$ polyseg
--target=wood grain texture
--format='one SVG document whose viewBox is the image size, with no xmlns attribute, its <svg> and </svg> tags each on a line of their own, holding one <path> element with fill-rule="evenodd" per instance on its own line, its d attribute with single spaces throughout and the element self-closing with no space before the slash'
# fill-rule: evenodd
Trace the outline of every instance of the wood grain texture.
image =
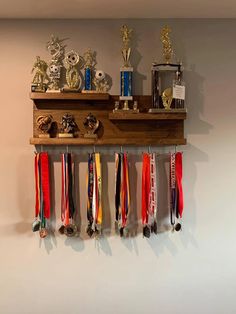
<svg viewBox="0 0 236 314">
<path fill-rule="evenodd" d="M 115 101 L 119 99 L 119 96 L 110 96 L 108 100 L 74 99 L 60 99 L 60 101 L 54 98 L 50 99 L 41 98 L 39 99 L 34 99 L 33 114 L 33 138 L 30 139 L 30 143 L 34 145 L 128 145 L 183 145 L 187 143 L 184 137 L 184 120 L 186 117 L 186 112 L 181 111 L 165 112 L 161 111 L 154 114 L 147 113 L 151 102 L 151 96 L 134 96 L 134 100 L 138 100 L 138 107 L 140 111 L 138 114 L 112 113 Z M 69 139 L 58 139 L 57 137 L 61 127 L 61 117 L 67 113 L 73 114 L 79 130 L 75 133 L 75 138 Z M 48 114 L 52 115 L 54 122 L 51 132 L 51 138 L 47 139 L 38 138 L 39 132 L 37 128 L 36 121 L 38 116 Z M 86 131 L 83 123 L 88 113 L 92 113 L 96 118 L 100 120 L 101 125 L 97 133 L 98 140 L 83 138 Z"/>
<path fill-rule="evenodd" d="M 43 100 L 41 99 L 48 100 L 94 100 L 109 100 L 110 95 L 107 93 L 87 93 L 89 94 L 83 93 L 73 93 L 62 92 L 57 93 L 49 92 L 43 93 L 31 92 L 30 94 L 30 98 L 33 100 Z"/>
</svg>

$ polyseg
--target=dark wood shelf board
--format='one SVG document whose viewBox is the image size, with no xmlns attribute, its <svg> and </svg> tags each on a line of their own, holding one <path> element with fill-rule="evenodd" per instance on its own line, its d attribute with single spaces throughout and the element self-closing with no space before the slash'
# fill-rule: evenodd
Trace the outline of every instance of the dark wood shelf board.
<svg viewBox="0 0 236 314">
<path fill-rule="evenodd" d="M 171 139 L 167 138 L 155 139 L 156 138 L 142 139 L 121 138 L 97 139 L 98 140 L 83 138 L 66 138 L 68 139 L 62 138 L 31 138 L 30 140 L 30 144 L 35 145 L 59 145 L 57 146 L 64 145 L 86 146 L 91 145 L 119 145 L 142 146 L 151 145 L 155 146 L 162 145 L 185 145 L 186 143 L 186 139 Z"/>
<path fill-rule="evenodd" d="M 109 119 L 112 120 L 182 120 L 186 119 L 186 111 L 181 110 L 181 111 L 174 110 L 173 112 L 169 111 L 166 112 L 162 110 L 160 112 L 154 113 L 125 113 L 121 112 L 115 113 L 109 113 Z"/>
<path fill-rule="evenodd" d="M 110 96 L 108 93 L 93 93 L 89 94 L 83 93 L 52 93 L 48 92 L 43 93 L 31 92 L 30 94 L 30 98 L 33 100 L 77 100 L 100 101 L 109 100 Z"/>
</svg>

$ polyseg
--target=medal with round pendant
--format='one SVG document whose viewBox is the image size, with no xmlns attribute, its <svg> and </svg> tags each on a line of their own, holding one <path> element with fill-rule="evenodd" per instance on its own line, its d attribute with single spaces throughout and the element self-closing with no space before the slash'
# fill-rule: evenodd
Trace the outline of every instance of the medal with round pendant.
<svg viewBox="0 0 236 314">
<path fill-rule="evenodd" d="M 47 237 L 48 233 L 47 229 L 45 228 L 41 228 L 39 232 L 40 238 L 44 238 Z"/>
<path fill-rule="evenodd" d="M 58 230 L 60 234 L 64 234 L 65 230 L 65 226 L 62 224 L 60 228 Z"/>
<path fill-rule="evenodd" d="M 71 223 L 67 225 L 64 227 L 64 234 L 69 237 L 71 237 L 75 236 L 76 232 L 77 232 L 77 228 L 75 224 Z"/>
<path fill-rule="evenodd" d="M 182 230 L 182 227 L 180 223 L 179 222 L 175 225 L 174 229 L 176 232 L 177 230 L 177 232 Z"/>
<path fill-rule="evenodd" d="M 40 221 L 36 218 L 32 224 L 32 231 L 34 232 L 39 231 L 40 227 Z"/>
</svg>

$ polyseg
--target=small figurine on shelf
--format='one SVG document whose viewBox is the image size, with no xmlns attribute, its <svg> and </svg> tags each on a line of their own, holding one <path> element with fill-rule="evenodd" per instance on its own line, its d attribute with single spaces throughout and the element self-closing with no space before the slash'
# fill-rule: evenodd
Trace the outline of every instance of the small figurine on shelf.
<svg viewBox="0 0 236 314">
<path fill-rule="evenodd" d="M 67 86 L 63 87 L 62 91 L 65 92 L 78 92 L 81 84 L 81 80 L 78 69 L 77 70 L 78 63 L 79 65 L 80 58 L 78 53 L 72 50 L 71 51 L 67 53 L 65 58 L 65 62 L 67 65 L 66 72 L 66 76 Z"/>
<path fill-rule="evenodd" d="M 31 85 L 31 91 L 34 92 L 46 92 L 48 84 L 50 81 L 50 80 L 47 74 L 47 70 L 48 66 L 46 62 L 45 61 L 40 59 L 40 56 L 36 56 L 36 61 L 33 66 L 31 73 L 33 73 L 35 70 L 35 74 Z M 46 85 L 45 81 L 48 81 Z"/>
<path fill-rule="evenodd" d="M 94 83 L 96 90 L 97 93 L 107 93 L 110 87 L 106 78 L 106 76 L 105 72 L 101 70 L 97 70 L 95 73 Z"/>
<path fill-rule="evenodd" d="M 66 114 L 62 116 L 61 125 L 62 126 L 60 131 L 59 136 L 61 138 L 69 138 L 74 137 L 74 134 L 77 128 L 77 124 L 74 120 L 74 116 L 67 113 Z"/>
<path fill-rule="evenodd" d="M 51 39 L 51 40 L 47 42 L 46 47 L 50 54 L 52 58 L 50 63 L 49 66 L 49 70 L 50 74 L 49 75 L 51 79 L 51 83 L 49 88 L 48 91 L 53 92 L 60 92 L 60 87 L 61 69 L 63 65 L 62 60 L 63 62 L 65 51 L 65 44 L 63 47 L 62 42 L 65 40 L 61 40 L 53 35 L 52 34 Z"/>
<path fill-rule="evenodd" d="M 40 115 L 36 120 L 36 122 L 37 128 L 40 133 L 38 136 L 41 138 L 50 138 L 50 132 L 49 134 L 53 121 L 53 117 L 50 115 Z"/>
<path fill-rule="evenodd" d="M 162 101 L 163 105 L 166 110 L 170 110 L 171 108 L 171 106 L 173 98 L 172 88 L 168 88 L 164 90 L 162 94 Z"/>
<path fill-rule="evenodd" d="M 93 115 L 90 112 L 86 118 L 85 117 L 84 123 L 83 123 L 87 131 L 86 135 L 85 133 L 84 136 L 86 138 L 90 138 L 97 139 L 97 134 L 94 133 L 97 132 L 97 131 L 100 125 L 100 121 Z"/>
</svg>

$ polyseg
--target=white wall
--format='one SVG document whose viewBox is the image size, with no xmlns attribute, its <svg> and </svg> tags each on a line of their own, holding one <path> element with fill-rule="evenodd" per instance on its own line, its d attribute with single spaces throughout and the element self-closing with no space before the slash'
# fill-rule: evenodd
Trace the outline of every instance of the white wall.
<svg viewBox="0 0 236 314">
<path fill-rule="evenodd" d="M 38 236 L 30 231 L 34 212 L 33 147 L 28 144 L 32 133 L 32 101 L 28 98 L 31 78 L 30 71 L 36 55 L 48 60 L 45 44 L 53 32 L 62 38 L 69 37 L 67 49 L 76 49 L 82 54 L 88 46 L 97 51 L 97 59 L 99 67 L 110 74 L 113 79 L 112 94 L 119 94 L 119 68 L 122 62 L 120 52 L 121 43 L 119 29 L 124 21 L 118 20 L 38 21 L 34 20 L 24 21 L 1 20 L 0 25 L 1 48 L 0 53 L 1 119 L 0 128 L 1 149 L 0 160 L 0 247 L 1 251 L 0 266 L 0 313 L 132 313 L 235 313 L 236 264 L 235 227 L 236 216 L 235 197 L 236 109 L 235 103 L 236 43 L 236 20 L 132 20 L 126 21 L 135 31 L 133 62 L 136 69 L 135 78 L 135 94 L 150 94 L 150 64 L 161 57 L 159 37 L 160 28 L 168 22 L 172 28 L 176 51 L 184 63 L 187 94 L 188 117 L 185 130 L 188 144 L 184 149 L 184 176 L 185 208 L 182 233 L 161 232 L 156 238 L 144 239 L 140 233 L 135 237 L 123 241 L 108 229 L 113 226 L 113 207 L 114 175 L 113 148 L 102 148 L 103 160 L 106 236 L 98 243 L 85 237 L 83 224 L 81 239 L 66 239 L 57 233 L 41 242 Z M 137 150 L 129 148 L 132 167 L 133 219 L 140 216 L 141 148 Z M 85 192 L 84 179 L 86 171 L 86 147 L 77 159 L 79 166 L 79 190 L 77 194 L 77 202 L 83 222 L 85 223 Z M 61 149 L 50 149 L 54 163 L 55 186 L 54 190 L 56 215 L 59 219 L 60 195 L 60 166 L 58 155 Z M 165 201 L 166 196 L 162 195 L 159 216 L 163 220 L 166 212 Z M 163 164 L 160 168 L 162 192 L 166 181 Z M 168 152 L 171 148 L 155 148 L 157 152 Z M 73 149 L 78 155 L 80 151 Z"/>
</svg>

